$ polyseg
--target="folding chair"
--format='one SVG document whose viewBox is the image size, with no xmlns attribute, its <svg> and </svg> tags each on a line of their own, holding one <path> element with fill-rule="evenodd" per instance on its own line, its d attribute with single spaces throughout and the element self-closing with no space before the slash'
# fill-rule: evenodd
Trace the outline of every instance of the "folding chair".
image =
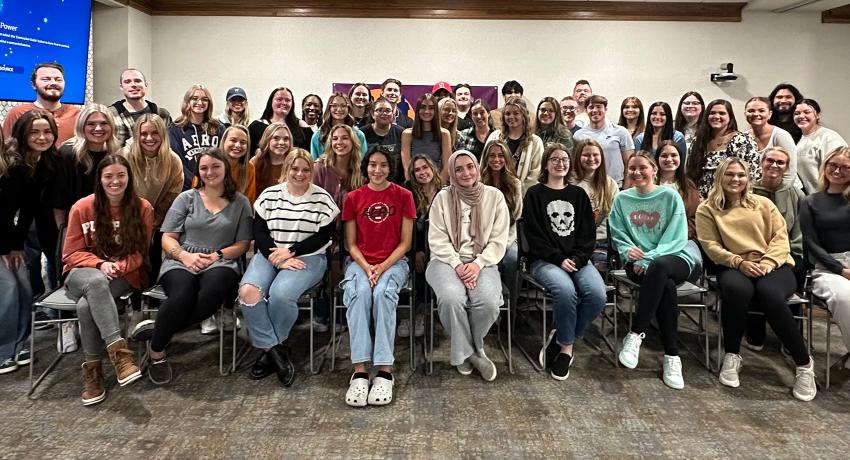
<svg viewBox="0 0 850 460">
<path fill-rule="evenodd" d="M 35 334 L 35 326 L 55 323 L 57 332 L 57 342 L 61 341 L 62 333 L 62 324 L 69 323 L 79 323 L 76 314 L 76 301 L 67 296 L 67 292 L 63 282 L 60 286 L 43 295 L 33 303 L 31 314 L 30 350 L 32 355 L 32 361 L 29 367 L 29 379 L 30 387 L 26 395 L 31 399 L 35 399 L 34 394 L 35 390 L 63 358 L 64 353 L 58 351 L 56 356 L 34 382 L 34 369 L 36 361 Z M 62 254 L 67 226 L 63 223 L 60 227 L 56 258 L 56 274 L 62 273 Z M 58 319 L 36 320 L 36 311 L 40 308 L 50 308 L 55 310 L 60 314 Z M 117 298 L 117 303 L 120 309 L 129 305 L 132 289 L 128 289 Z M 63 312 L 74 316 L 62 317 Z"/>
<path fill-rule="evenodd" d="M 517 233 L 519 254 L 518 261 L 519 265 L 515 285 L 516 292 L 525 292 L 526 308 L 520 309 L 518 303 L 515 309 L 515 318 L 520 314 L 532 309 L 539 311 L 541 315 L 541 342 L 540 349 L 546 346 L 551 324 L 547 320 L 547 312 L 551 313 L 553 300 L 550 292 L 531 275 L 528 259 L 529 245 L 524 230 L 525 225 L 521 218 L 517 222 Z M 586 341 L 616 366 L 618 366 L 616 355 L 618 349 L 617 334 L 617 312 L 618 308 L 616 290 L 611 286 L 606 284 L 606 294 L 611 296 L 612 302 L 606 302 L 600 315 L 600 326 L 601 344 L 596 344 Z M 544 370 L 547 364 L 545 358 L 542 368 L 537 357 L 527 351 L 523 344 L 517 340 L 516 345 L 535 370 L 539 372 Z M 614 337 L 610 340 L 605 333 L 605 325 L 611 325 Z M 613 358 L 605 355 L 602 346 L 607 347 L 611 351 Z M 519 323 L 515 319 L 514 326 Z"/>
</svg>

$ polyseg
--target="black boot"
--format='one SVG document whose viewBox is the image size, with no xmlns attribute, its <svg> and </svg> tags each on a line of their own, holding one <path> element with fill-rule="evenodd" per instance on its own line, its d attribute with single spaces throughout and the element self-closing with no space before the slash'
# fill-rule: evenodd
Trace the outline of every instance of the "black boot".
<svg viewBox="0 0 850 460">
<path fill-rule="evenodd" d="M 269 356 L 270 351 L 263 351 L 260 356 L 255 362 L 252 367 L 249 374 L 251 379 L 257 380 L 261 380 L 275 372 L 271 365 L 270 361 Z"/>
<path fill-rule="evenodd" d="M 289 387 L 293 382 L 295 375 L 295 369 L 289 357 L 289 348 L 282 344 L 278 344 L 269 351 L 268 356 L 274 370 L 281 384 L 285 387 Z"/>
</svg>

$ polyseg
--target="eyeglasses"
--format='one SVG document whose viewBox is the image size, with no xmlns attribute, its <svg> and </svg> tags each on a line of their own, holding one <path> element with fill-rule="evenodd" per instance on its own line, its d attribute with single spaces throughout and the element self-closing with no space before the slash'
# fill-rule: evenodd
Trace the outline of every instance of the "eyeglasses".
<svg viewBox="0 0 850 460">
<path fill-rule="evenodd" d="M 574 113 L 577 109 L 577 107 L 569 106 L 562 106 L 561 108 L 562 112 Z"/>
<path fill-rule="evenodd" d="M 387 114 L 392 114 L 392 109 L 375 109 L 374 112 L 378 114 L 389 115 Z"/>
<path fill-rule="evenodd" d="M 200 97 L 194 96 L 190 98 L 191 103 L 192 102 L 198 102 L 209 103 L 210 101 L 210 99 L 206 97 Z"/>
<path fill-rule="evenodd" d="M 784 160 L 778 160 L 769 158 L 765 158 L 763 161 L 769 165 L 775 165 L 779 167 L 783 167 L 787 165 L 787 162 Z"/>
<path fill-rule="evenodd" d="M 838 165 L 831 162 L 825 163 L 825 168 L 826 172 L 832 173 L 833 172 L 838 171 L 842 174 L 846 174 L 850 173 L 850 166 L 844 165 Z"/>
<path fill-rule="evenodd" d="M 555 111 L 551 109 L 547 108 L 541 108 L 538 110 L 540 113 L 549 114 L 555 113 Z"/>
<path fill-rule="evenodd" d="M 681 103 L 683 104 L 681 105 L 690 106 L 700 106 L 703 104 L 698 101 L 685 101 Z"/>
<path fill-rule="evenodd" d="M 565 165 L 569 164 L 569 158 L 563 157 L 564 158 L 556 157 L 551 157 L 550 159 L 549 157 L 549 162 L 556 165 L 558 164 Z"/>
</svg>

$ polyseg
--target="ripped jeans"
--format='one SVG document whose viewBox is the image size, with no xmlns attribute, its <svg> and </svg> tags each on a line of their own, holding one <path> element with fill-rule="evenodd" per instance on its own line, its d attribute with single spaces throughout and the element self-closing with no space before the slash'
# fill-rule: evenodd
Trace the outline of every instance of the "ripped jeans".
<svg viewBox="0 0 850 460">
<path fill-rule="evenodd" d="M 252 305 L 246 304 L 240 296 L 239 301 L 246 324 L 254 347 L 262 349 L 269 349 L 286 340 L 298 316 L 297 301 L 303 293 L 321 281 L 327 267 L 326 255 L 321 254 L 299 257 L 306 265 L 305 269 L 299 270 L 277 269 L 258 251 L 252 258 L 246 271 L 240 282 L 240 287 L 247 284 L 258 288 L 261 296 L 259 301 Z"/>
<path fill-rule="evenodd" d="M 347 308 L 347 318 L 350 336 L 351 360 L 353 364 L 371 362 L 376 366 L 394 364 L 394 345 L 396 322 L 396 314 L 400 289 L 406 285 L 409 271 L 408 260 L 403 257 L 383 273 L 375 287 L 371 288 L 366 272 L 356 263 L 350 260 L 345 270 L 345 276 L 339 286 L 344 290 L 343 301 Z M 370 329 L 371 321 L 374 320 L 374 347 Z"/>
</svg>

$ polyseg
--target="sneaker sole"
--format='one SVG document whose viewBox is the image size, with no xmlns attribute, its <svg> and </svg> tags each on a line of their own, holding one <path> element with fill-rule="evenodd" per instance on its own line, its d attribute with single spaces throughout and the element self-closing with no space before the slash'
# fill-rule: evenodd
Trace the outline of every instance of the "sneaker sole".
<svg viewBox="0 0 850 460">
<path fill-rule="evenodd" d="M 461 370 L 461 368 L 457 366 L 455 366 L 455 367 L 459 374 L 464 376 L 468 376 L 472 374 L 473 370 L 471 367 L 468 369 Z"/>
<path fill-rule="evenodd" d="M 136 372 L 126 377 L 122 380 L 123 379 L 118 379 L 118 382 L 120 386 L 125 386 L 130 384 L 134 382 L 139 379 L 142 375 L 140 370 L 137 370 Z"/>
<path fill-rule="evenodd" d="M 684 389 L 684 384 L 683 382 L 680 386 L 679 384 L 675 384 L 665 379 L 662 379 L 664 384 L 670 388 L 673 389 L 679 390 Z"/>
<path fill-rule="evenodd" d="M 629 369 L 635 369 L 638 363 L 637 362 L 633 363 L 629 363 L 625 362 L 620 354 L 618 354 L 618 361 L 625 367 Z"/>
<path fill-rule="evenodd" d="M 88 406 L 96 404 L 102 402 L 106 397 L 106 392 L 105 390 L 102 394 L 94 398 L 88 399 L 83 399 L 81 398 L 82 403 L 84 406 Z"/>
<path fill-rule="evenodd" d="M 559 376 L 555 374 L 556 373 L 550 371 L 550 376 L 554 379 L 560 381 L 564 381 L 568 379 L 570 374 L 570 370 L 568 370 L 567 374 L 564 376 Z M 572 366 L 573 361 L 575 357 L 571 357 L 569 365 Z"/>
<path fill-rule="evenodd" d="M 15 361 L 17 365 L 21 366 L 30 364 L 32 360 L 32 358 L 28 358 L 24 360 L 17 360 Z"/>
<path fill-rule="evenodd" d="M 740 385 L 740 381 L 730 381 L 726 380 L 721 377 L 719 377 L 719 379 L 720 383 L 728 387 L 734 388 L 738 388 Z"/>
<path fill-rule="evenodd" d="M 813 400 L 816 396 L 817 392 L 814 393 L 810 396 L 805 396 L 801 395 L 794 391 L 792 391 L 792 394 L 796 399 L 804 402 L 808 402 Z"/>
<path fill-rule="evenodd" d="M 16 365 L 2 369 L 0 369 L 0 375 L 10 373 L 18 370 L 19 369 L 19 365 L 17 363 Z"/>
<path fill-rule="evenodd" d="M 134 328 L 129 335 L 132 340 L 143 342 L 150 341 L 152 337 L 155 326 L 155 322 L 151 320 L 146 320 L 139 323 Z"/>
</svg>

